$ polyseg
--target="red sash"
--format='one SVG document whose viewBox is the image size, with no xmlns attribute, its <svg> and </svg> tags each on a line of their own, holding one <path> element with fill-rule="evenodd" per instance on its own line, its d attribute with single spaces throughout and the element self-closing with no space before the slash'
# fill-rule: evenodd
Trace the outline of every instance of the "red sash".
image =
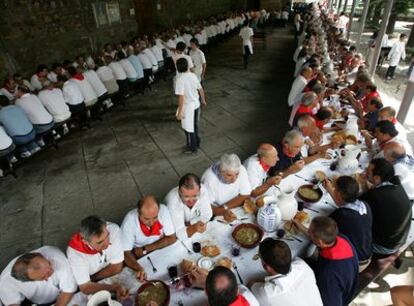
<svg viewBox="0 0 414 306">
<path fill-rule="evenodd" d="M 245 299 L 243 295 L 239 294 L 234 302 L 229 305 L 232 306 L 250 306 L 250 303 Z"/>
<path fill-rule="evenodd" d="M 77 234 L 74 234 L 69 242 L 69 247 L 70 247 L 82 253 L 92 255 L 99 253 L 99 252 L 93 249 L 88 245 L 84 242 L 80 234 L 79 233 L 75 233 Z"/>
<path fill-rule="evenodd" d="M 263 169 L 267 174 L 268 170 L 269 172 L 270 166 L 264 163 L 263 161 L 259 159 L 259 162 Z"/>
<path fill-rule="evenodd" d="M 78 73 L 72 76 L 72 77 L 76 79 L 81 81 L 84 80 L 84 75 L 83 77 L 82 73 Z"/>
<path fill-rule="evenodd" d="M 146 226 L 143 222 L 139 221 L 140 225 L 140 227 L 144 235 L 148 237 L 151 236 L 160 236 L 161 234 L 161 229 L 163 228 L 162 224 L 158 221 L 157 221 L 150 227 Z"/>
</svg>

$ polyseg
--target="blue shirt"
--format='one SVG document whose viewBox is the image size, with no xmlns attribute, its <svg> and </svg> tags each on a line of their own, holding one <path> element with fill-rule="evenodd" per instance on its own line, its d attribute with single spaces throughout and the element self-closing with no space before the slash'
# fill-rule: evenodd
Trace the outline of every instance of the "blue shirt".
<svg viewBox="0 0 414 306">
<path fill-rule="evenodd" d="M 21 108 L 15 105 L 10 105 L 4 107 L 0 109 L 0 124 L 2 124 L 8 135 L 12 137 L 17 136 L 23 136 L 29 134 L 33 129 L 33 127 L 26 115 Z"/>
<path fill-rule="evenodd" d="M 143 67 L 138 57 L 139 56 L 134 55 L 130 55 L 128 58 L 128 59 L 136 71 L 138 75 L 137 79 L 140 79 L 144 77 Z"/>
</svg>

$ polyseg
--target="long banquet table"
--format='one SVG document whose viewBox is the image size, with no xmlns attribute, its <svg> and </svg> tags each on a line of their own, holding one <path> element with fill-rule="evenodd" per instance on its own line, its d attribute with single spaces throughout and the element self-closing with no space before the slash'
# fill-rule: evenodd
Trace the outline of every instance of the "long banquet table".
<svg viewBox="0 0 414 306">
<path fill-rule="evenodd" d="M 240 275 L 245 284 L 252 280 L 265 277 L 265 273 L 261 265 L 260 260 L 253 260 L 254 256 L 258 253 L 258 247 L 251 249 L 247 249 L 241 248 L 239 257 L 233 257 L 231 253 L 232 246 L 234 242 L 231 235 L 234 225 L 232 226 L 218 222 L 216 219 L 208 223 L 207 230 L 203 235 L 198 233 L 183 243 L 191 250 L 193 242 L 201 242 L 201 244 L 214 244 L 219 246 L 221 250 L 221 254 L 212 260 L 217 260 L 222 257 L 226 256 L 232 259 L 237 266 Z M 183 259 L 188 259 L 195 262 L 203 256 L 199 253 L 195 253 L 189 254 L 187 250 L 180 241 L 178 241 L 170 246 L 153 252 L 138 261 L 144 268 L 147 273 L 149 280 L 161 280 L 168 283 L 169 279 L 167 268 L 170 264 L 175 264 L 179 265 Z M 298 189 L 302 185 L 310 183 L 306 180 L 311 180 L 316 170 L 323 171 L 330 177 L 340 174 L 329 169 L 329 161 L 321 159 L 307 165 L 299 172 L 295 175 L 291 175 L 282 181 L 280 186 L 282 190 L 290 188 Z M 171 301 L 170 305 L 179 305 L 179 300 L 184 306 L 203 305 L 206 301 L 205 293 L 201 290 L 193 289 L 177 290 L 171 289 Z M 323 196 L 320 201 L 311 205 L 312 210 L 304 210 L 309 214 L 311 219 L 317 215 L 329 215 L 336 207 L 333 200 L 322 186 Z M 302 241 L 294 240 L 285 240 L 292 252 L 292 257 L 310 255 L 313 250 L 310 241 L 304 236 L 299 234 L 295 236 Z M 126 267 L 119 277 L 119 281 L 123 284 L 134 294 L 141 284 L 136 280 L 132 271 Z M 248 218 L 248 219 L 241 222 L 250 223 L 249 222 L 255 223 L 255 217 L 244 212 L 242 208 L 238 208 L 234 210 L 238 218 Z M 158 272 L 154 273 L 147 257 L 150 257 Z M 271 237 L 276 238 L 276 233 L 265 233 L 264 238 Z M 413 241 L 413 233 L 411 230 L 409 240 Z M 232 224 L 240 223 L 241 221 L 236 221 Z"/>
</svg>

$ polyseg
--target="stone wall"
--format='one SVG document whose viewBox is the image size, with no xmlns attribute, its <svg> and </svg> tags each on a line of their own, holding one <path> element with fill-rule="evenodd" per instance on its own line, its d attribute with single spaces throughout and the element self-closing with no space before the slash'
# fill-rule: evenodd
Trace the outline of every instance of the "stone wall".
<svg viewBox="0 0 414 306">
<path fill-rule="evenodd" d="M 130 40 L 139 30 L 137 24 L 138 12 L 135 8 L 134 0 L 102 0 L 98 1 L 80 0 L 2 0 L 0 4 L 0 30 L 2 34 L 0 38 L 0 77 L 18 71 L 24 74 L 31 74 L 39 63 L 50 64 L 67 59 L 72 60 L 75 56 L 101 47 L 105 42 L 118 42 L 125 39 Z M 188 19 L 197 19 L 233 9 L 245 8 L 245 0 L 151 0 L 156 28 L 167 27 L 173 24 L 180 23 Z M 101 26 L 97 29 L 92 5 L 96 2 L 119 2 L 121 23 Z"/>
</svg>

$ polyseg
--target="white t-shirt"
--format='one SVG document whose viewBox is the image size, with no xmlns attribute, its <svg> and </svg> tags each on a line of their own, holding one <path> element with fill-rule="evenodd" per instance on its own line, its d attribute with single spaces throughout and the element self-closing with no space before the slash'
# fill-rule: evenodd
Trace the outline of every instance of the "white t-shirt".
<svg viewBox="0 0 414 306">
<path fill-rule="evenodd" d="M 339 29 L 343 29 L 343 31 L 346 27 L 349 21 L 349 18 L 347 16 L 343 15 L 341 16 L 340 16 L 337 22 L 337 28 Z"/>
<path fill-rule="evenodd" d="M 119 61 L 120 64 L 126 73 L 128 79 L 132 79 L 135 80 L 138 78 L 138 74 L 137 72 L 131 63 L 128 59 L 124 58 Z"/>
<path fill-rule="evenodd" d="M 184 117 L 181 121 L 182 128 L 186 131 L 191 133 L 194 132 L 194 111 L 200 107 L 199 94 L 198 90 L 202 89 L 200 82 L 197 77 L 194 73 L 188 71 L 184 73 L 180 73 L 176 80 L 175 85 L 175 94 L 177 95 L 184 96 L 184 104 L 183 111 Z"/>
<path fill-rule="evenodd" d="M 57 248 L 49 246 L 44 246 L 31 252 L 41 253 L 48 261 L 50 261 L 54 271 L 52 275 L 47 280 L 41 281 L 34 281 L 22 282 L 11 276 L 11 270 L 18 257 L 12 260 L 3 271 L 0 276 L 0 300 L 6 305 L 10 305 L 15 304 L 19 305 L 26 298 L 32 302 L 38 304 L 46 304 L 54 302 L 57 298 L 59 294 L 63 292 L 68 293 L 75 293 L 77 286 L 67 259 L 63 253 Z"/>
<path fill-rule="evenodd" d="M 239 195 L 250 195 L 252 189 L 251 188 L 247 172 L 243 165 L 240 168 L 238 177 L 234 183 L 229 184 L 222 182 L 221 178 L 214 172 L 212 167 L 216 167 L 216 165 L 213 165 L 206 170 L 203 175 L 201 180 L 203 184 L 207 187 L 213 205 L 220 206 Z"/>
<path fill-rule="evenodd" d="M 17 85 L 15 91 L 11 92 L 5 88 L 1 88 L 0 90 L 0 94 L 1 94 L 7 97 L 9 101 L 13 101 L 15 100 L 15 96 L 17 92 Z"/>
<path fill-rule="evenodd" d="M 82 253 L 70 247 L 67 248 L 67 256 L 75 278 L 78 285 L 84 284 L 90 282 L 90 276 L 100 271 L 111 264 L 118 264 L 124 261 L 124 254 L 122 246 L 122 234 L 119 226 L 111 222 L 107 222 L 107 228 L 109 232 L 110 246 L 101 253 L 93 254 L 88 254 Z"/>
<path fill-rule="evenodd" d="M 134 209 L 128 212 L 123 221 L 121 227 L 123 235 L 123 250 L 127 251 L 131 250 L 136 247 L 142 247 L 153 243 L 159 240 L 165 236 L 169 236 L 175 234 L 175 229 L 168 210 L 166 206 L 162 204 L 160 204 L 158 219 L 162 226 L 159 236 L 145 236 L 141 229 L 137 209 Z"/>
<path fill-rule="evenodd" d="M 200 196 L 198 200 L 195 205 L 191 208 L 184 204 L 179 195 L 178 187 L 173 188 L 170 192 L 166 195 L 165 202 L 169 210 L 173 223 L 175 227 L 178 239 L 183 241 L 188 239 L 186 228 L 186 223 L 194 224 L 200 221 L 206 223 L 210 220 L 212 216 L 211 202 L 207 189 L 203 186 L 201 186 L 200 191 Z"/>
<path fill-rule="evenodd" d="M 253 55 L 253 48 L 252 43 L 250 37 L 252 37 L 254 34 L 253 29 L 247 26 L 244 26 L 240 31 L 239 36 L 242 38 L 243 42 L 243 46 L 248 46 L 251 54 L 252 53 Z"/>
<path fill-rule="evenodd" d="M 188 70 L 192 69 L 194 66 L 194 64 L 190 56 L 183 53 L 179 53 L 175 52 L 172 54 L 172 58 L 174 62 L 175 65 L 177 61 L 177 60 L 181 58 L 186 58 L 188 62 Z M 177 70 L 177 72 L 177 77 L 179 74 Z"/>
<path fill-rule="evenodd" d="M 151 49 L 152 53 L 155 55 L 157 62 L 161 62 L 164 61 L 162 50 L 158 45 L 157 43 L 156 45 L 152 46 Z"/>
<path fill-rule="evenodd" d="M 148 55 L 142 52 L 141 51 L 138 55 L 139 59 L 140 60 L 144 70 L 148 69 L 152 69 L 152 64 L 151 60 L 148 56 Z"/>
<path fill-rule="evenodd" d="M 128 77 L 127 76 L 125 71 L 119 62 L 113 61 L 108 66 L 112 71 L 116 80 L 124 80 Z"/>
<path fill-rule="evenodd" d="M 52 122 L 53 118 L 49 112 L 45 108 L 42 103 L 36 95 L 28 93 L 26 93 L 16 100 L 15 104 L 22 108 L 28 117 L 31 123 L 40 125 L 44 124 L 48 124 Z"/>
<path fill-rule="evenodd" d="M 267 172 L 264 170 L 259 161 L 258 155 L 256 154 L 255 154 L 246 159 L 243 164 L 246 169 L 249 180 L 251 187 L 253 190 L 258 187 L 262 185 L 266 180 L 267 176 Z"/>
<path fill-rule="evenodd" d="M 49 72 L 47 77 L 51 82 L 56 83 L 57 83 L 57 79 L 58 75 L 53 71 L 52 71 L 50 72 Z"/>
<path fill-rule="evenodd" d="M 401 184 L 406 192 L 410 200 L 414 200 L 414 174 L 408 166 L 402 163 L 398 163 L 394 164 L 395 175 L 399 176 L 401 183 Z"/>
<path fill-rule="evenodd" d="M 115 80 L 115 77 L 113 72 L 112 69 L 107 66 L 102 66 L 98 68 L 96 72 L 102 82 L 111 81 L 111 80 Z"/>
<path fill-rule="evenodd" d="M 31 85 L 37 90 L 41 90 L 43 86 L 37 74 L 33 74 L 30 81 Z"/>
<path fill-rule="evenodd" d="M 78 84 L 84 98 L 85 103 L 86 105 L 91 104 L 92 104 L 97 101 L 97 95 L 94 90 L 93 88 L 86 78 L 85 78 L 82 80 L 72 78 L 73 81 Z"/>
<path fill-rule="evenodd" d="M 199 80 L 200 82 L 201 80 L 201 76 L 203 69 L 203 64 L 206 64 L 206 61 L 205 56 L 202 50 L 198 49 L 194 50 L 190 50 L 190 56 L 192 60 L 194 67 L 194 72 L 197 76 Z"/>
<path fill-rule="evenodd" d="M 93 70 L 88 70 L 83 73 L 83 74 L 90 84 L 94 90 L 97 96 L 99 97 L 107 93 L 107 90 L 105 86 L 99 77 L 97 73 Z"/>
<path fill-rule="evenodd" d="M 56 88 L 51 89 L 45 89 L 39 92 L 38 96 L 40 100 L 46 108 L 51 115 L 52 115 L 55 122 L 61 122 L 70 118 L 71 114 L 68 106 L 65 102 L 63 94 L 61 89 Z"/>
<path fill-rule="evenodd" d="M 0 150 L 3 150 L 8 148 L 12 145 L 13 141 L 12 140 L 6 132 L 4 128 L 1 125 L 0 127 Z"/>
<path fill-rule="evenodd" d="M 297 96 L 301 93 L 302 93 L 308 82 L 304 76 L 300 75 L 298 75 L 294 81 L 292 85 L 291 89 L 289 93 L 288 100 L 288 104 L 289 106 L 293 106 L 296 100 Z"/>
<path fill-rule="evenodd" d="M 147 48 L 141 51 L 141 52 L 145 54 L 147 56 L 151 63 L 152 67 L 152 69 L 154 72 L 158 70 L 158 63 L 157 59 L 155 55 L 151 50 L 152 49 Z"/>
<path fill-rule="evenodd" d="M 81 104 L 84 100 L 82 93 L 78 85 L 74 80 L 70 79 L 64 83 L 62 90 L 64 98 L 66 103 L 72 105 L 76 105 Z"/>
<path fill-rule="evenodd" d="M 254 283 L 251 288 L 252 292 L 255 296 L 261 305 L 272 306 L 276 305 L 291 306 L 300 306 L 304 305 L 311 306 L 323 306 L 321 298 L 314 274 L 311 268 L 300 258 L 296 258 L 291 265 L 291 271 L 286 275 L 269 276 L 265 278 L 264 283 Z"/>
</svg>

